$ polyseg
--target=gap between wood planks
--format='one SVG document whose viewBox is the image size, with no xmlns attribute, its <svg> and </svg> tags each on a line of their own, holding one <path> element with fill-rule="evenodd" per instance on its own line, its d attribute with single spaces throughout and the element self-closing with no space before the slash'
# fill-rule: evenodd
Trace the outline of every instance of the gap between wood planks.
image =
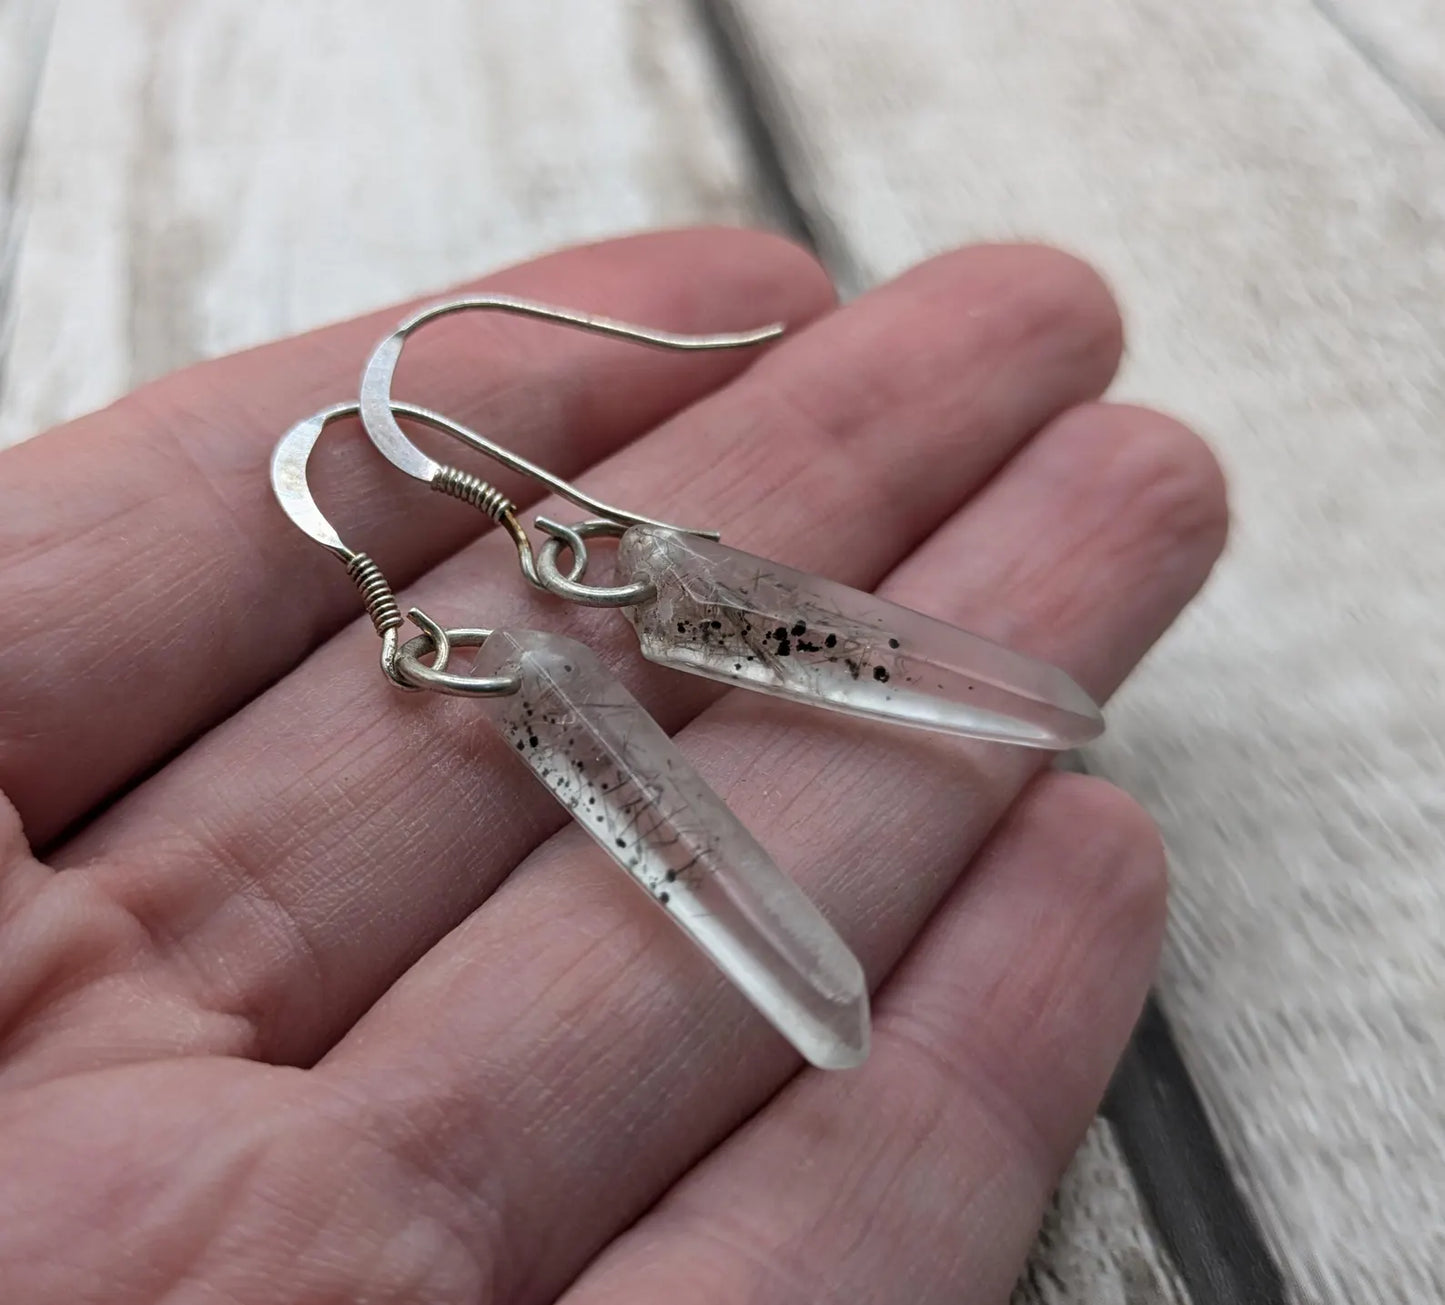
<svg viewBox="0 0 1445 1305">
<path fill-rule="evenodd" d="M 1233 1179 L 1221 1147 L 1158 1002 L 1151 993 L 1134 1036 L 1120 1064 L 1101 1113 L 1115 1131 L 1129 1171 L 1192 1305 L 1281 1305 L 1287 1299 L 1283 1276 L 1260 1233 L 1258 1222 Z M 818 253 L 847 294 L 859 292 L 864 278 L 858 263 L 816 199 L 795 185 L 788 161 L 798 152 L 767 76 L 751 53 L 745 21 L 728 0 L 694 0 L 701 24 L 710 41 L 742 133 L 752 150 L 758 183 L 780 227 Z"/>
</svg>

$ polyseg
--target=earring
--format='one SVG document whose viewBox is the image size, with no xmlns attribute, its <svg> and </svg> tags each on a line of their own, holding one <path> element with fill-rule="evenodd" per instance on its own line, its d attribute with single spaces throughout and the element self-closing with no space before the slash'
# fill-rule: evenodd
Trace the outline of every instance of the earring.
<svg viewBox="0 0 1445 1305">
<path fill-rule="evenodd" d="M 671 526 L 609 506 L 472 430 L 447 422 L 443 428 L 464 443 L 514 471 L 530 476 L 596 517 L 570 526 L 538 517 L 535 525 L 549 536 L 535 553 L 509 499 L 482 479 L 431 459 L 409 440 L 396 419 L 424 411 L 393 403 L 393 375 L 407 337 L 429 321 L 467 311 L 493 311 L 539 319 L 653 347 L 690 351 L 750 347 L 778 337 L 784 328 L 777 324 L 742 333 L 696 336 L 657 331 L 504 296 L 447 300 L 417 311 L 379 344 L 364 369 L 359 408 L 367 433 L 380 452 L 400 470 L 442 492 L 470 502 L 510 531 L 525 575 L 533 585 L 574 603 L 624 608 L 636 631 L 643 655 L 651 661 L 723 682 L 854 715 L 980 739 L 1053 750 L 1075 748 L 1099 736 L 1104 724 L 1099 707 L 1064 671 L 933 618 L 832 581 L 722 545 L 716 533 Z M 619 539 L 616 585 L 586 585 L 587 540 L 601 535 Z M 559 566 L 564 551 L 572 557 L 566 573 Z M 417 418 L 438 426 L 437 413 Z"/>
<path fill-rule="evenodd" d="M 381 668 L 392 683 L 405 690 L 437 692 L 476 700 L 508 745 L 559 803 L 808 1060 L 821 1068 L 846 1068 L 861 1063 L 868 1051 L 869 1011 L 865 978 L 858 960 L 805 895 L 779 868 L 644 709 L 585 645 L 554 634 L 525 630 L 445 629 L 415 608 L 408 614 L 422 633 L 401 645 L 402 617 L 392 590 L 375 561 L 346 545 L 320 511 L 309 489 L 306 464 L 323 429 L 338 419 L 358 415 L 358 404 L 341 404 L 301 421 L 281 438 L 271 458 L 271 481 L 279 503 L 294 524 L 343 562 L 382 641 Z M 424 409 L 397 405 L 402 416 L 456 435 L 453 423 Z M 460 647 L 478 648 L 476 664 L 465 675 L 447 668 L 452 652 Z"/>
</svg>

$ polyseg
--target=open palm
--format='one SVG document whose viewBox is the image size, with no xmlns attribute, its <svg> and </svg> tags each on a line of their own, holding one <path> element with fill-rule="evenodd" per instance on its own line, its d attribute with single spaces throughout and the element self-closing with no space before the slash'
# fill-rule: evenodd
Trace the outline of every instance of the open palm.
<svg viewBox="0 0 1445 1305">
<path fill-rule="evenodd" d="M 0 883 L 0 1283 L 15 1302 L 588 1302 L 993 1301 L 1007 1296 L 1050 1190 L 1087 1125 L 1152 974 L 1163 916 L 1163 854 L 1145 816 L 1102 781 L 1039 771 L 1041 756 L 812 713 L 646 665 L 620 618 L 536 598 L 519 580 L 510 546 L 475 513 L 402 483 L 353 430 L 337 427 L 313 459 L 326 512 L 429 612 L 448 623 L 557 629 L 594 646 L 855 948 L 877 990 L 873 1057 L 856 1072 L 800 1072 L 796 1056 L 576 829 L 466 702 L 395 692 L 377 671 L 375 639 L 340 568 L 288 526 L 270 496 L 265 459 L 285 426 L 353 392 L 366 353 L 397 312 L 193 368 L 0 456 L 0 599 L 11 624 L 0 665 Z M 1119 361 L 1119 321 L 1104 287 L 1078 263 L 1042 249 L 986 246 L 938 257 L 842 309 L 807 254 L 757 232 L 666 232 L 569 251 L 489 278 L 489 288 L 687 332 L 789 321 L 789 337 L 763 354 L 677 358 L 531 324 L 473 318 L 437 327 L 401 366 L 397 396 L 443 410 L 626 507 L 720 529 L 729 543 L 869 589 L 1060 664 L 1098 696 L 1111 691 L 1194 593 L 1223 544 L 1224 497 L 1214 460 L 1190 433 L 1153 412 L 1096 403 Z M 502 480 L 523 505 L 536 488 Z"/>
</svg>

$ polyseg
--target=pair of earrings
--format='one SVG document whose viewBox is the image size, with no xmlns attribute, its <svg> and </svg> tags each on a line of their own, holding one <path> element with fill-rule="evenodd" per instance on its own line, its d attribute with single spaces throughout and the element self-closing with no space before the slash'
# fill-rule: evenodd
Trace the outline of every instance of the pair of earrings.
<svg viewBox="0 0 1445 1305">
<path fill-rule="evenodd" d="M 552 633 L 443 627 L 418 609 L 408 614 L 421 633 L 401 643 L 402 614 L 376 562 L 345 544 L 314 503 L 306 475 L 310 452 L 329 423 L 359 414 L 374 445 L 401 471 L 484 512 L 512 536 L 523 575 L 533 586 L 571 602 L 624 609 L 649 660 L 720 681 L 845 713 L 969 737 L 1055 751 L 1080 746 L 1102 731 L 1100 710 L 1064 672 L 934 619 L 853 589 L 725 546 L 714 533 L 683 529 L 614 508 L 441 414 L 392 399 L 392 378 L 407 337 L 429 321 L 464 311 L 494 311 L 551 321 L 619 339 L 677 350 L 746 348 L 778 337 L 783 327 L 705 337 L 656 331 L 504 296 L 446 300 L 416 312 L 376 347 L 363 373 L 359 402 L 336 405 L 298 423 L 278 443 L 270 463 L 273 489 L 292 523 L 343 561 L 382 640 L 381 669 L 397 688 L 474 698 L 510 746 L 569 813 L 811 1063 L 824 1068 L 850 1068 L 867 1055 L 869 1020 L 866 978 L 851 950 L 686 760 L 674 743 L 586 646 Z M 595 516 L 572 525 L 537 518 L 544 539 L 536 549 L 509 498 L 485 480 L 430 458 L 406 436 L 399 419 L 431 427 L 538 481 Z M 618 539 L 615 584 L 588 584 L 589 539 Z M 449 666 L 458 647 L 479 650 L 469 673 Z"/>
</svg>

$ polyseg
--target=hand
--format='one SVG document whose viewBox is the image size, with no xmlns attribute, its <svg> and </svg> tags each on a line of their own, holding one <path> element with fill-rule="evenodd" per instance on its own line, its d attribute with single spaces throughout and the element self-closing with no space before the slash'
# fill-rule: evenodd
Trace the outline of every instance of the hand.
<svg viewBox="0 0 1445 1305">
<path fill-rule="evenodd" d="M 314 461 L 326 512 L 429 612 L 451 624 L 530 625 L 571 633 L 599 650 L 859 953 L 877 990 L 872 1059 L 857 1072 L 812 1072 L 574 827 L 464 702 L 395 692 L 377 670 L 377 643 L 339 566 L 286 523 L 270 495 L 265 460 L 285 426 L 354 392 L 367 349 L 401 316 L 393 311 L 182 372 L 0 456 L 0 599 L 10 627 L 0 658 L 0 808 L 0 1275 L 13 1302 L 722 1302 L 1003 1300 L 1132 1026 L 1157 958 L 1164 906 L 1164 857 L 1147 817 L 1101 780 L 1041 770 L 1041 755 L 866 725 L 648 667 L 622 618 L 533 599 L 507 543 L 472 511 L 405 483 L 347 425 L 328 433 Z M 794 329 L 765 353 L 678 357 L 513 320 L 473 317 L 433 328 L 406 354 L 396 394 L 443 410 L 628 508 L 723 530 L 727 542 L 864 587 L 1061 664 L 1099 697 L 1112 691 L 1203 582 L 1225 534 L 1224 490 L 1210 453 L 1172 420 L 1099 402 L 1121 351 L 1117 312 L 1094 274 L 1059 253 L 993 246 L 943 255 L 841 309 L 812 259 L 770 235 L 714 230 L 654 234 L 561 253 L 489 278 L 490 288 L 681 331 L 738 329 L 781 317 Z M 524 504 L 536 487 L 503 480 Z"/>
</svg>

